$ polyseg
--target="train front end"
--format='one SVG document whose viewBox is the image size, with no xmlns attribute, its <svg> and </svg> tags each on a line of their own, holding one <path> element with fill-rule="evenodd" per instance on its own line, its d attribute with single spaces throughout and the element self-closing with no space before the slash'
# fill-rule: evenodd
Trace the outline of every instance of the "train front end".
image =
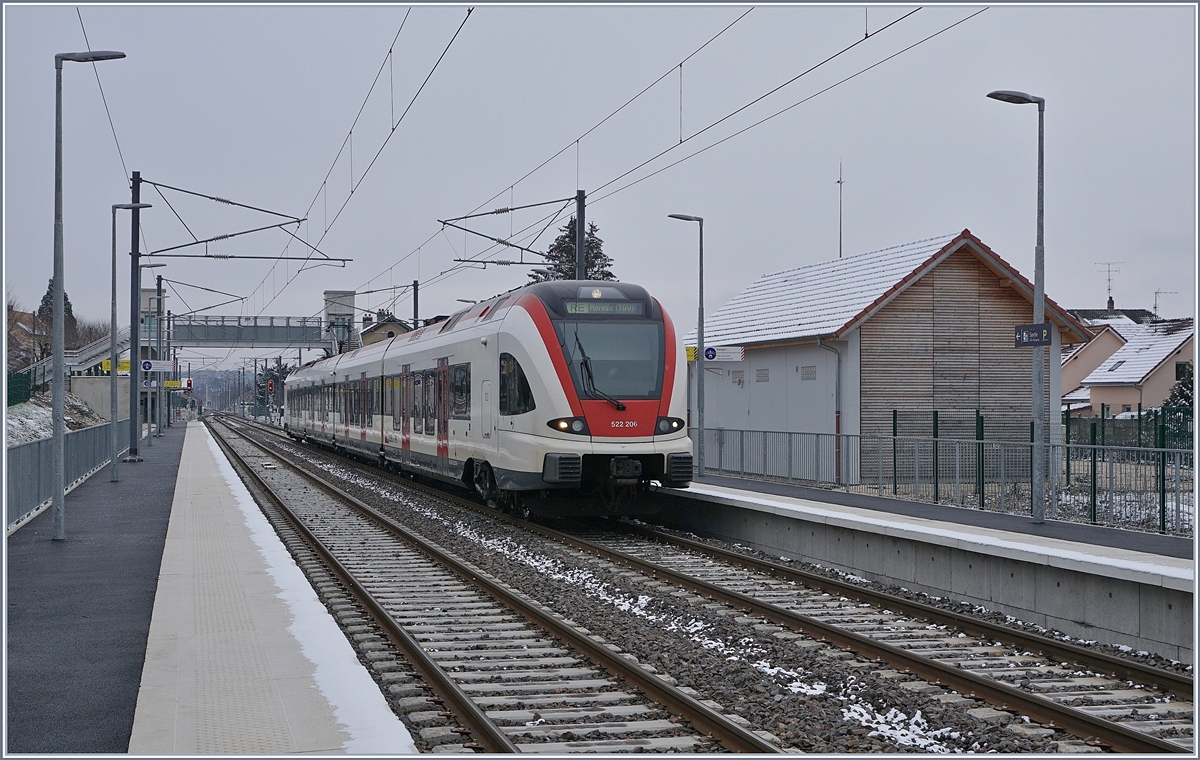
<svg viewBox="0 0 1200 760">
<path fill-rule="evenodd" d="M 505 329 L 537 333 L 524 339 L 525 345 L 540 344 L 546 351 L 530 357 L 547 389 L 545 405 L 530 415 L 540 442 L 540 462 L 531 462 L 540 473 L 537 494 L 523 495 L 530 512 L 549 514 L 646 514 L 657 507 L 640 496 L 656 482 L 665 487 L 685 487 L 692 479 L 692 446 L 687 434 L 686 360 L 672 321 L 660 304 L 639 286 L 618 282 L 558 281 L 537 284 L 526 289 L 505 321 Z M 505 394 L 503 365 L 501 394 Z"/>
</svg>

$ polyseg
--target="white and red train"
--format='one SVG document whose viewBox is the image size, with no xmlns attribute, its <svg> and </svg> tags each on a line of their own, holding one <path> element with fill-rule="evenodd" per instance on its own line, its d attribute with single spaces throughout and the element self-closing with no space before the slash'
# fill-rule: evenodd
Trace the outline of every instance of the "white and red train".
<svg viewBox="0 0 1200 760">
<path fill-rule="evenodd" d="M 302 367 L 287 377 L 284 426 L 289 435 L 380 461 L 383 466 L 467 486 L 501 509 L 526 514 L 566 515 L 635 514 L 646 509 L 636 497 L 655 480 L 667 487 L 685 487 L 692 478 L 691 444 L 686 431 L 686 360 L 672 322 L 659 303 L 639 286 L 618 282 L 554 281 L 530 285 L 469 307 L 447 320 Z"/>
</svg>

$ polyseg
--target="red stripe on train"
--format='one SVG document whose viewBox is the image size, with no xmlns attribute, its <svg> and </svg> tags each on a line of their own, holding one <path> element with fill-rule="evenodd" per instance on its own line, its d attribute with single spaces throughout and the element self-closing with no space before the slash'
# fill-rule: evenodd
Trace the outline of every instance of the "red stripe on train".
<svg viewBox="0 0 1200 760">
<path fill-rule="evenodd" d="M 515 306 L 520 306 L 529 313 L 542 338 L 556 372 L 560 385 L 565 393 L 573 416 L 583 416 L 583 408 L 579 399 L 557 336 L 544 305 L 535 295 L 526 293 L 518 299 Z"/>
</svg>

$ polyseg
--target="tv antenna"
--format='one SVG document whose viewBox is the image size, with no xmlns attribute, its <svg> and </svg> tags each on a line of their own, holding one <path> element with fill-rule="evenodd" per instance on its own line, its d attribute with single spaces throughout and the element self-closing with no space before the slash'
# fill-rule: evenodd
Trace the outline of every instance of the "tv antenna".
<svg viewBox="0 0 1200 760">
<path fill-rule="evenodd" d="M 1168 291 L 1156 290 L 1154 293 L 1154 314 L 1156 318 L 1159 318 L 1159 296 L 1162 294 L 1179 294 L 1175 291 Z"/>
<path fill-rule="evenodd" d="M 844 181 L 842 175 L 842 164 L 839 160 L 839 178 L 836 183 L 839 185 L 839 259 L 842 258 L 842 195 Z"/>
<path fill-rule="evenodd" d="M 1105 266 L 1107 271 L 1107 292 L 1108 300 L 1111 309 L 1112 299 L 1112 275 L 1121 271 L 1112 267 L 1116 264 L 1126 263 L 1122 261 L 1110 261 L 1108 262 L 1095 262 L 1095 266 Z"/>
</svg>

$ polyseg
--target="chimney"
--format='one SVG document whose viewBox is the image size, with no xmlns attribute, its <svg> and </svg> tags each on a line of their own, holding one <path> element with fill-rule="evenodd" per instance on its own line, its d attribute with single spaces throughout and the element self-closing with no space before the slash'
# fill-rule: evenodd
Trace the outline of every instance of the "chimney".
<svg viewBox="0 0 1200 760">
<path fill-rule="evenodd" d="M 1115 311 L 1114 300 L 1110 294 L 1107 300 L 1107 310 L 1111 313 Z"/>
<path fill-rule="evenodd" d="M 364 331 L 372 325 L 373 319 L 372 314 L 368 312 L 363 314 L 362 321 L 362 327 Z"/>
</svg>

